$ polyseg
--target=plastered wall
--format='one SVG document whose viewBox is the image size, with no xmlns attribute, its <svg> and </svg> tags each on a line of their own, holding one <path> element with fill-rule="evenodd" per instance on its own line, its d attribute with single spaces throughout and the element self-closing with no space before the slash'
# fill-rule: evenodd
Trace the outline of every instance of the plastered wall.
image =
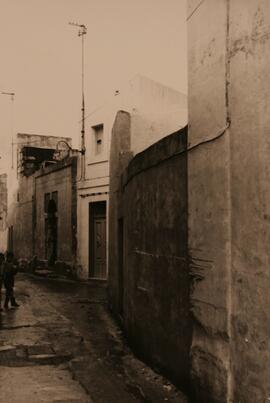
<svg viewBox="0 0 270 403">
<path fill-rule="evenodd" d="M 191 353 L 194 400 L 200 402 L 229 402 L 240 403 L 266 402 L 270 399 L 269 386 L 269 304 L 269 239 L 270 235 L 268 207 L 270 202 L 269 181 L 269 160 L 268 156 L 270 123 L 268 90 L 270 77 L 269 73 L 270 43 L 270 2 L 259 0 L 225 0 L 221 1 L 209 0 L 203 2 L 189 1 L 188 17 L 189 95 L 189 148 L 199 145 L 188 152 L 189 214 L 189 249 L 193 279 L 191 302 L 193 306 L 194 329 Z"/>
</svg>

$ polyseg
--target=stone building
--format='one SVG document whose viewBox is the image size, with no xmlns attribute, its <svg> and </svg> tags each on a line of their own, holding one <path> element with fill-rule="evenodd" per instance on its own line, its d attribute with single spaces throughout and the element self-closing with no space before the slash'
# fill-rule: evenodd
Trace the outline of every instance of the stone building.
<svg viewBox="0 0 270 403">
<path fill-rule="evenodd" d="M 65 158 L 54 165 L 42 168 L 36 173 L 34 178 L 35 184 L 34 198 L 35 202 L 34 225 L 34 232 L 35 236 L 33 246 L 34 254 L 41 260 L 48 262 L 49 266 L 57 265 L 66 267 L 66 269 L 73 269 L 76 265 L 76 259 L 77 241 L 76 237 L 77 219 L 77 202 L 76 191 L 77 169 L 77 156 L 71 156 Z"/>
<path fill-rule="evenodd" d="M 199 403 L 212 403 L 238 402 L 249 403 L 269 401 L 270 397 L 270 345 L 269 341 L 270 329 L 270 276 L 269 272 L 270 216 L 270 179 L 269 158 L 270 108 L 269 95 L 270 75 L 269 71 L 270 51 L 270 2 L 262 0 L 242 1 L 238 0 L 216 1 L 189 0 L 188 20 L 189 94 L 189 147 L 188 158 L 189 250 L 193 280 L 191 300 L 194 321 L 191 354 L 192 359 L 191 370 L 194 396 Z"/>
<path fill-rule="evenodd" d="M 145 77 L 137 75 L 127 85 L 117 91 L 114 97 L 102 107 L 91 114 L 86 121 L 86 130 L 85 143 L 86 147 L 85 166 L 85 176 L 78 179 L 78 261 L 81 268 L 81 277 L 86 278 L 93 278 L 106 279 L 108 272 L 108 229 L 109 177 L 109 157 L 112 128 L 118 111 L 123 109 L 131 114 L 131 150 L 135 154 L 143 150 L 167 134 L 177 130 L 187 124 L 187 96 Z"/>
<path fill-rule="evenodd" d="M 9 221 L 12 243 L 10 247 L 18 258 L 28 261 L 32 260 L 35 255 L 39 260 L 51 265 L 58 261 L 72 264 L 76 257 L 76 200 L 77 156 L 71 153 L 71 139 L 60 137 L 18 134 L 17 138 L 18 148 L 18 183 L 16 191 L 16 201 L 10 214 Z"/>
</svg>

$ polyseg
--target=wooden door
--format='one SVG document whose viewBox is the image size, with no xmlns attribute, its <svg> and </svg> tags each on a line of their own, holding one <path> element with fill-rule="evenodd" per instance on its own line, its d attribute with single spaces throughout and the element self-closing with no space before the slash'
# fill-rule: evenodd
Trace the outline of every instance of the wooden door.
<svg viewBox="0 0 270 403">
<path fill-rule="evenodd" d="M 106 249 L 106 201 L 97 202 L 89 203 L 89 277 L 99 279 L 107 279 Z"/>
<path fill-rule="evenodd" d="M 95 217 L 94 220 L 94 264 L 93 277 L 97 278 L 106 279 L 106 221 L 105 217 Z"/>
</svg>

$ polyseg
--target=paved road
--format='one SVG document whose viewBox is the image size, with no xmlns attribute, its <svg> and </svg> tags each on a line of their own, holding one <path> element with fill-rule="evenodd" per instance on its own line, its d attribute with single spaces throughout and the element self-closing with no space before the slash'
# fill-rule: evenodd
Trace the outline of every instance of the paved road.
<svg viewBox="0 0 270 403">
<path fill-rule="evenodd" d="M 187 403 L 186 398 L 171 384 L 135 358 L 125 343 L 121 332 L 112 319 L 107 309 L 105 284 L 94 283 L 86 284 L 68 281 L 41 279 L 20 274 L 16 283 L 16 293 L 20 308 L 2 312 L 0 318 L 0 402 L 23 403 L 55 402 L 70 403 L 81 402 L 130 403 L 149 402 L 158 403 L 162 402 Z"/>
</svg>

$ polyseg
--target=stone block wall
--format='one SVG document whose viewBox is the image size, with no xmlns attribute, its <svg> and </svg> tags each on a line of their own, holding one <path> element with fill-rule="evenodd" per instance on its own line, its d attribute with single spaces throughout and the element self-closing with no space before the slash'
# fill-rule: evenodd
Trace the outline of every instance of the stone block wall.
<svg viewBox="0 0 270 403">
<path fill-rule="evenodd" d="M 116 185 L 111 190 L 111 198 L 115 197 L 110 206 L 110 229 L 114 228 L 118 244 L 111 234 L 110 243 L 118 262 L 118 270 L 111 271 L 111 295 L 117 295 L 117 304 L 111 299 L 117 313 L 122 304 L 121 314 L 126 335 L 138 355 L 151 364 L 159 368 L 184 389 L 189 388 L 189 357 L 191 337 L 191 321 L 189 301 L 189 289 L 190 277 L 188 271 L 187 246 L 187 168 L 186 152 L 187 131 L 184 129 L 163 139 L 132 159 L 123 174 L 122 178 L 110 183 Z M 122 236 L 119 236 L 119 226 L 122 226 Z"/>
<path fill-rule="evenodd" d="M 76 257 L 76 203 L 77 199 L 76 194 L 76 158 L 72 158 L 58 163 L 57 166 L 52 166 L 38 172 L 35 178 L 35 204 L 36 214 L 35 235 L 36 239 L 35 248 L 36 253 L 39 259 L 46 259 L 45 252 L 45 222 L 44 197 L 46 193 L 52 194 L 54 192 L 58 192 L 57 225 L 57 260 L 68 262 L 72 262 Z"/>
</svg>

